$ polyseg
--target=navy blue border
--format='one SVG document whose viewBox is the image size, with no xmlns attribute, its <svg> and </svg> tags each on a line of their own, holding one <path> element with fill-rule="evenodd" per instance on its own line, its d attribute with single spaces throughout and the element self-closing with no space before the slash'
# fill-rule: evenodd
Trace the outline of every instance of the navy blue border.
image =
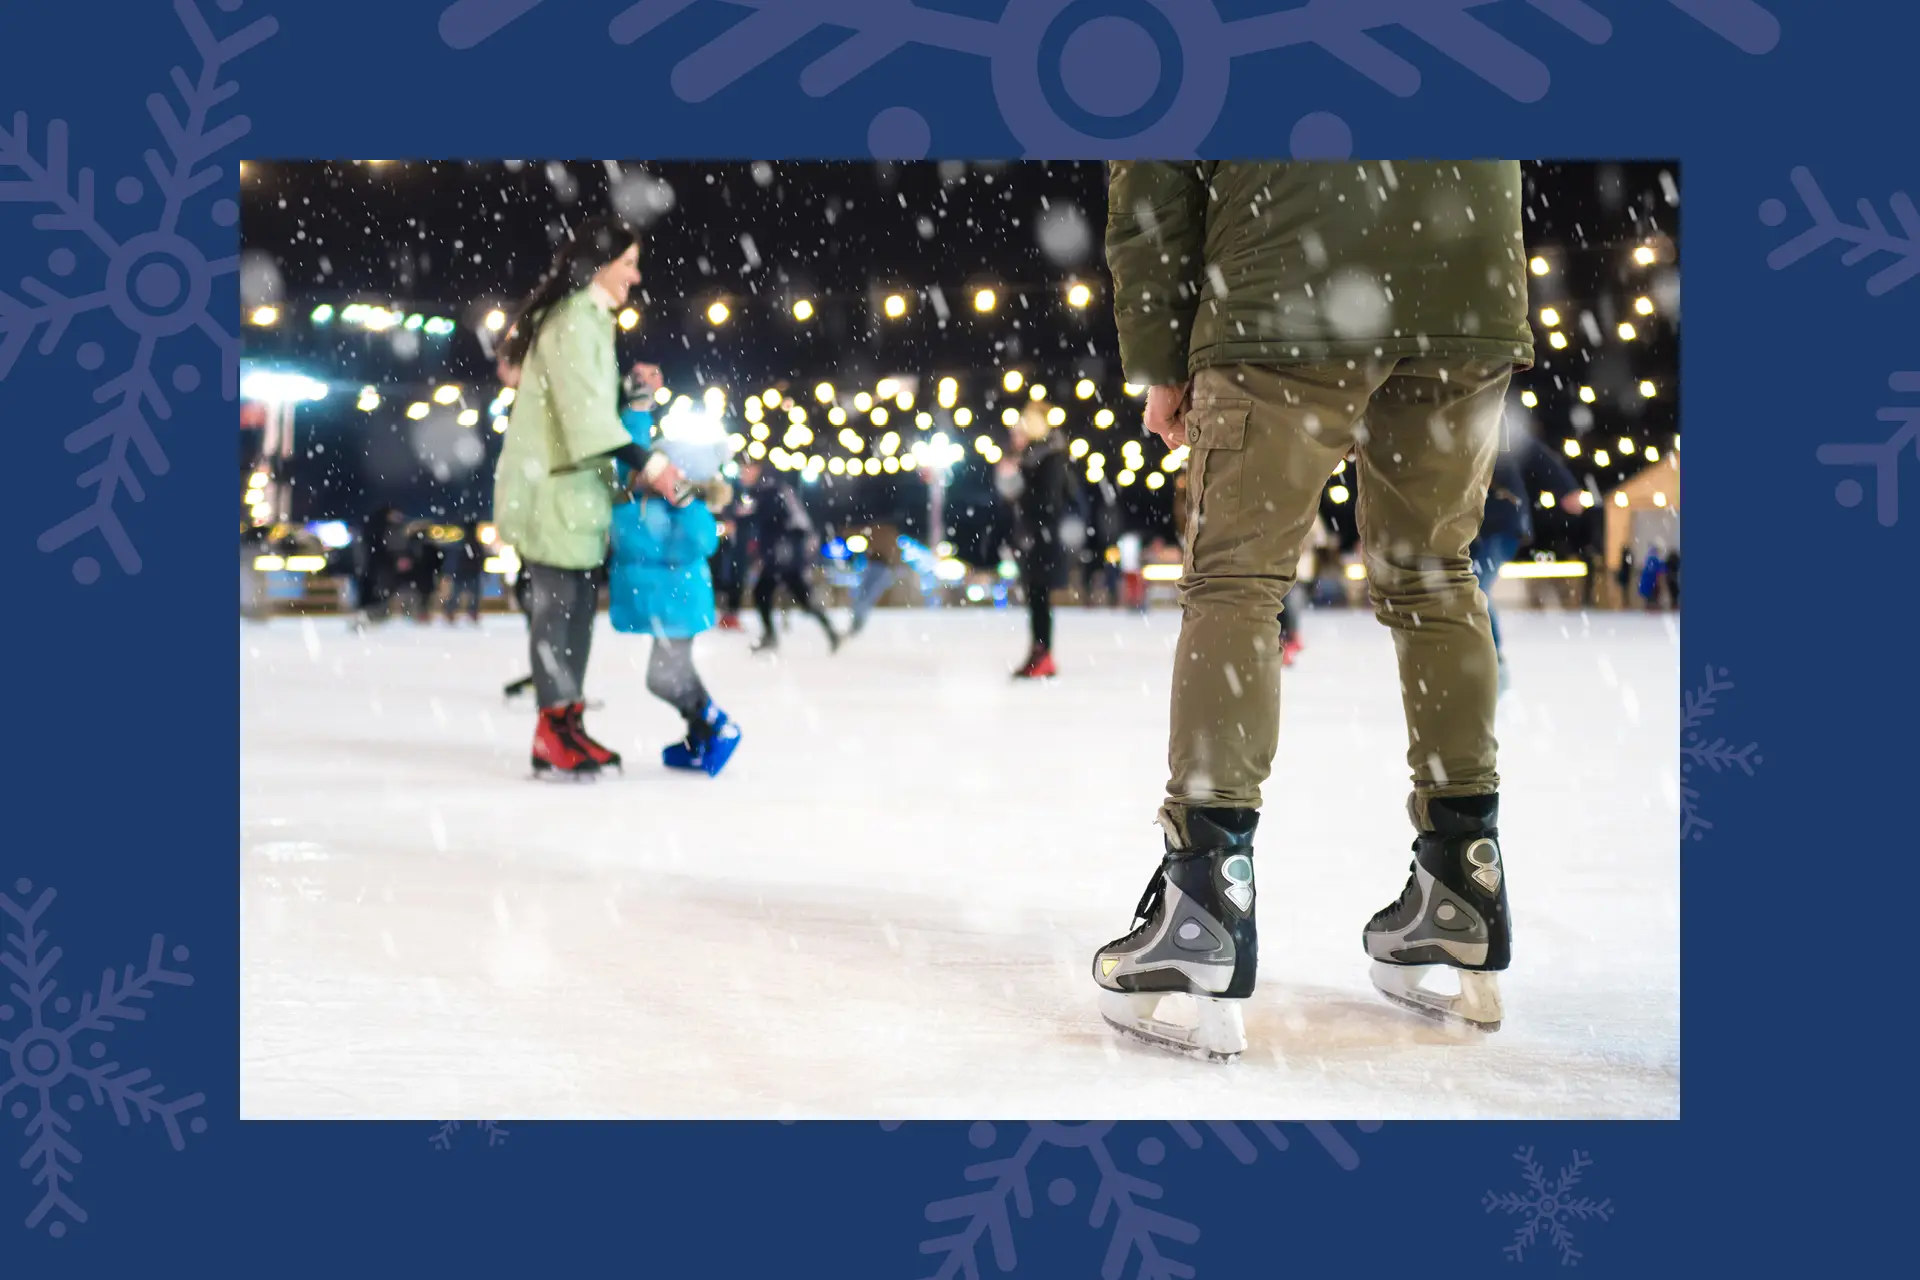
<svg viewBox="0 0 1920 1280">
<path fill-rule="evenodd" d="M 1906 1254 L 1893 1201 L 1907 1178 L 1898 1137 L 1911 1062 L 1884 1027 L 1901 1026 L 1903 904 L 1913 901 L 1914 572 L 1920 535 L 1912 485 L 1920 426 L 1920 232 L 1912 6 L 1791 0 L 1411 0 L 1273 10 L 1275 0 L 1037 0 L 809 5 L 793 0 L 142 1 L 8 7 L 0 21 L 0 415 L 14 472 L 3 504 L 13 763 L 0 904 L 15 945 L 0 1004 L 20 1011 L 56 976 L 69 1014 L 103 1020 L 119 1065 L 46 1115 L 24 1102 L 40 1082 L 81 1067 L 0 1022 L 2 1081 L 1 1256 L 23 1276 L 100 1275 L 170 1263 L 284 1275 L 534 1273 L 1132 1276 L 1493 1272 L 1513 1264 L 1645 1277 L 1783 1267 L 1845 1275 Z M 1680 157 L 1688 207 L 1686 741 L 1684 1119 L 1669 1124 L 801 1125 L 242 1124 L 237 1118 L 236 700 L 230 505 L 238 158 L 555 155 L 664 157 L 1178 155 Z M 1157 77 L 1120 129 L 1075 105 L 1098 74 Z M 1147 38 L 1078 38 L 1081 24 L 1115 15 Z"/>
</svg>

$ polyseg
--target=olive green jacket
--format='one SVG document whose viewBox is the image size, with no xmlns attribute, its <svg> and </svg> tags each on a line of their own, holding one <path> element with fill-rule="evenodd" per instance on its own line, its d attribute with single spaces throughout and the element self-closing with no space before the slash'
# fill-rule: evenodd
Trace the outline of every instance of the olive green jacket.
<svg viewBox="0 0 1920 1280">
<path fill-rule="evenodd" d="M 1518 162 L 1141 162 L 1110 163 L 1106 252 L 1112 279 L 1124 375 L 1133 384 L 1177 385 L 1202 367 L 1442 354 L 1511 358 L 1519 368 L 1533 364 Z"/>
<path fill-rule="evenodd" d="M 522 561 L 569 569 L 592 569 L 604 564 L 618 483 L 611 452 L 632 442 L 619 414 L 619 388 L 612 314 L 597 302 L 590 287 L 567 296 L 550 311 L 525 359 L 495 477 L 494 518 L 501 540 L 512 546 Z"/>
</svg>

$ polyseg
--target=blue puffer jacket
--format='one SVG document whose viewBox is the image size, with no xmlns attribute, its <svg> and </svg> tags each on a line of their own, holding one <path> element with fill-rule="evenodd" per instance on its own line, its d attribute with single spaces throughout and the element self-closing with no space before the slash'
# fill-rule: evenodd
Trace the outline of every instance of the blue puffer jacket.
<svg viewBox="0 0 1920 1280">
<path fill-rule="evenodd" d="M 698 500 L 681 509 L 658 497 L 648 495 L 614 507 L 611 527 L 610 620 L 617 631 L 687 639 L 715 626 L 715 601 L 708 561 L 719 544 L 716 518 Z M 623 414 L 629 429 L 643 444 L 648 440 L 651 424 L 644 413 Z"/>
</svg>

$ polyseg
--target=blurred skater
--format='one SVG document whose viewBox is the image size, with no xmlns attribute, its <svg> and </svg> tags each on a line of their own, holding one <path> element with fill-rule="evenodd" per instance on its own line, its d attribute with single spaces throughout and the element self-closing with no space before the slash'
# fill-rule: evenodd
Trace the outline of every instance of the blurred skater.
<svg viewBox="0 0 1920 1280">
<path fill-rule="evenodd" d="M 1016 456 L 1005 459 L 996 467 L 996 485 L 1012 511 L 1012 543 L 1029 614 L 1030 648 L 1027 658 L 1013 674 L 1016 679 L 1054 678 L 1052 590 L 1063 585 L 1067 561 L 1059 530 L 1069 494 L 1065 446 L 1047 422 L 1046 408 L 1037 401 L 1029 401 L 1010 430 L 1010 441 Z"/>
<path fill-rule="evenodd" d="M 479 624 L 486 549 L 480 538 L 480 530 L 477 522 L 464 525 L 462 538 L 447 555 L 446 572 L 450 585 L 445 604 L 445 617 L 450 624 L 456 621 L 464 602 L 467 618 L 475 624 Z"/>
<path fill-rule="evenodd" d="M 837 652 L 842 639 L 825 612 L 812 598 L 807 578 L 815 551 L 813 526 L 801 500 L 791 485 L 760 461 L 749 461 L 740 472 L 749 508 L 748 520 L 759 559 L 753 589 L 754 602 L 762 624 L 762 635 L 752 648 L 757 652 L 777 651 L 779 640 L 773 617 L 773 604 L 777 593 L 784 585 L 791 601 L 823 627 L 831 650 Z"/>
<path fill-rule="evenodd" d="M 1533 505 L 1528 496 L 1539 491 L 1553 493 L 1560 508 L 1573 515 L 1582 511 L 1580 484 L 1554 451 L 1544 445 L 1525 428 L 1514 424 L 1503 415 L 1501 448 L 1495 460 L 1479 533 L 1470 549 L 1476 581 L 1485 601 L 1498 662 L 1498 691 L 1504 695 L 1511 683 L 1498 612 L 1491 600 L 1502 568 L 1533 540 Z"/>
</svg>

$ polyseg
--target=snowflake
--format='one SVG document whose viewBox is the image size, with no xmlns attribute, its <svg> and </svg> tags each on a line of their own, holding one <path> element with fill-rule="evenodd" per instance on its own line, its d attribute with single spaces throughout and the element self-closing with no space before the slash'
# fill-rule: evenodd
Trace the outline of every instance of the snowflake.
<svg viewBox="0 0 1920 1280">
<path fill-rule="evenodd" d="M 181 1117 L 205 1102 L 201 1093 L 163 1100 L 164 1085 L 149 1084 L 150 1070 L 121 1071 L 119 1062 L 102 1062 L 108 1051 L 105 1041 L 119 1023 L 145 1020 L 145 1011 L 137 1002 L 151 1000 L 158 985 L 190 986 L 190 975 L 165 966 L 163 952 L 178 964 L 188 960 L 188 948 L 177 946 L 167 953 L 162 935 L 154 935 L 143 971 L 129 964 L 117 978 L 113 969 L 104 971 L 97 994 L 83 991 L 76 1012 L 72 999 L 56 995 L 52 973 L 62 954 L 58 947 L 41 950 L 48 937 L 38 923 L 56 895 L 50 888 L 23 906 L 34 886 L 24 878 L 13 885 L 20 900 L 0 891 L 0 911 L 12 922 L 0 963 L 13 977 L 8 989 L 16 1003 L 0 1004 L 0 1054 L 5 1054 L 6 1072 L 0 1076 L 0 1099 L 19 1092 L 9 1111 L 15 1119 L 25 1119 L 29 1145 L 19 1167 L 36 1168 L 31 1181 L 43 1188 L 43 1196 L 24 1222 L 32 1230 L 56 1210 L 75 1222 L 85 1222 L 88 1214 L 64 1192 L 82 1155 L 65 1137 L 73 1127 L 60 1110 L 82 1111 L 88 1092 L 96 1104 L 109 1103 L 122 1127 L 130 1124 L 135 1114 L 143 1121 L 160 1120 L 174 1149 L 185 1149 Z M 47 1227 L 55 1238 L 66 1234 L 67 1223 L 56 1217 Z M 206 1119 L 194 1115 L 186 1125 L 195 1135 L 205 1131 Z M 50 1026 L 48 1013 L 65 1017 L 65 1027 Z M 21 1006 L 28 1013 L 28 1025 L 14 1026 Z"/>
<path fill-rule="evenodd" d="M 436 1133 L 428 1140 L 430 1144 L 441 1150 L 451 1149 L 454 1133 L 459 1130 L 463 1121 L 441 1121 L 436 1127 Z M 487 1146 L 491 1148 L 505 1141 L 510 1132 L 494 1121 L 473 1121 L 476 1130 L 486 1138 Z"/>
<path fill-rule="evenodd" d="M 1861 225 L 1853 226 L 1839 219 L 1807 167 L 1795 167 L 1788 178 L 1813 222 L 1807 229 L 1770 252 L 1766 261 L 1771 269 L 1779 271 L 1838 240 L 1852 245 L 1839 260 L 1848 267 L 1883 252 L 1895 260 L 1867 278 L 1866 293 L 1879 297 L 1920 274 L 1920 212 L 1906 192 L 1894 192 L 1887 203 L 1905 235 L 1890 232 L 1871 202 L 1863 198 L 1857 202 Z M 1769 198 L 1759 205 L 1759 218 L 1765 225 L 1776 227 L 1787 221 L 1788 205 L 1776 198 Z"/>
<path fill-rule="evenodd" d="M 1900 456 L 1911 447 L 1920 458 L 1920 406 L 1887 406 L 1877 410 L 1880 421 L 1905 423 L 1882 443 L 1830 443 L 1819 447 L 1815 455 L 1822 464 L 1848 466 L 1872 465 L 1875 469 L 1876 519 L 1882 527 L 1891 527 L 1898 522 L 1898 485 Z M 1858 480 L 1847 478 L 1835 486 L 1835 500 L 1847 508 L 1858 506 L 1864 498 L 1864 488 Z M 1888 379 L 1891 390 L 1904 392 L 1920 392 L 1920 371 L 1893 373 Z"/>
<path fill-rule="evenodd" d="M 1585 1152 L 1573 1151 L 1571 1164 L 1562 1168 L 1557 1180 L 1549 1185 L 1544 1168 L 1535 1161 L 1533 1147 L 1523 1147 L 1513 1157 L 1522 1167 L 1530 1192 L 1497 1194 L 1489 1189 L 1482 1200 L 1486 1213 L 1502 1210 L 1510 1215 L 1523 1212 L 1528 1216 L 1502 1251 L 1514 1262 L 1523 1262 L 1525 1249 L 1536 1243 L 1543 1226 L 1549 1239 L 1559 1248 L 1562 1266 L 1576 1266 L 1583 1253 L 1574 1247 L 1568 1219 L 1608 1221 L 1614 1211 L 1610 1199 L 1596 1203 L 1589 1197 L 1573 1198 L 1569 1193 L 1580 1183 L 1582 1173 L 1591 1163 Z"/>
<path fill-rule="evenodd" d="M 1763 761 L 1757 754 L 1758 744 L 1751 742 L 1735 749 L 1724 737 L 1704 742 L 1701 726 L 1717 711 L 1716 696 L 1735 687 L 1727 680 L 1728 670 L 1707 668 L 1704 686 L 1685 694 L 1683 714 L 1682 775 L 1683 839 L 1701 840 L 1714 824 L 1699 813 L 1700 794 L 1696 785 L 1688 779 L 1696 766 L 1704 766 L 1716 774 L 1737 769 L 1750 777 Z"/>
<path fill-rule="evenodd" d="M 231 61 L 276 33 L 276 20 L 264 17 L 223 38 L 213 31 L 196 0 L 174 0 L 174 8 L 200 59 L 196 77 L 176 65 L 170 77 L 179 102 L 163 92 L 149 95 L 146 106 L 167 154 L 149 148 L 143 156 L 159 200 L 149 229 L 123 238 L 109 230 L 96 207 L 94 170 L 70 165 L 68 125 L 61 120 L 47 122 L 44 152 L 35 156 L 27 114 L 15 113 L 10 130 L 0 125 L 0 173 L 16 172 L 19 180 L 0 183 L 0 201 L 45 206 L 33 219 L 34 228 L 75 242 L 50 249 L 46 269 L 55 277 L 71 276 L 81 262 L 76 247 L 97 262 L 96 287 L 64 290 L 29 275 L 17 286 L 24 299 L 0 290 L 0 380 L 5 378 L 36 333 L 41 356 L 54 352 L 78 318 L 106 311 L 133 342 L 131 355 L 92 393 L 103 412 L 66 434 L 65 449 L 77 455 L 104 447 L 104 455 L 78 475 L 76 485 L 93 491 L 91 502 L 38 537 L 41 552 L 55 553 L 89 534 L 98 534 L 124 574 L 138 574 L 143 564 L 115 506 L 121 494 L 142 502 L 146 492 L 132 454 L 156 477 L 170 468 L 151 421 L 173 416 L 157 365 L 170 340 L 197 329 L 220 355 L 223 393 L 229 401 L 237 395 L 239 344 L 209 313 L 214 281 L 237 270 L 237 258 L 210 258 L 180 228 L 191 203 L 221 181 L 224 170 L 204 161 L 242 138 L 251 128 L 245 115 L 219 119 L 217 110 L 238 88 L 220 77 Z M 129 174 L 114 184 L 115 199 L 130 207 L 147 199 L 147 184 Z M 174 364 L 167 378 L 177 393 L 198 389 L 203 375 L 194 364 Z M 107 359 L 102 344 L 86 340 L 74 354 L 83 370 L 99 370 Z M 102 566 L 93 555 L 80 555 L 71 568 L 83 585 L 98 581 Z M 213 222 L 230 227 L 239 219 L 235 201 L 221 197 L 208 208 Z M 243 0 L 218 0 L 221 10 L 236 10 Z"/>
<path fill-rule="evenodd" d="M 908 0 L 713 0 L 751 13 L 681 60 L 671 74 L 672 91 L 686 102 L 705 101 L 826 26 L 849 34 L 801 71 L 798 84 L 808 96 L 826 97 L 910 43 L 987 58 L 1000 114 L 1029 154 L 1088 156 L 1194 154 L 1220 117 L 1236 56 L 1312 44 L 1394 96 L 1409 97 L 1421 87 L 1420 71 L 1372 34 L 1393 27 L 1516 101 L 1535 102 L 1547 93 L 1551 74 L 1543 62 L 1485 24 L 1473 12 L 1504 0 L 1319 0 L 1231 21 L 1203 0 L 1042 0 L 1006 5 L 998 22 L 922 7 Z M 1746 53 L 1766 53 L 1779 42 L 1779 21 L 1755 0 L 1667 0 L 1671 5 Z M 472 48 L 537 8 L 546 0 L 457 0 L 442 11 L 439 34 L 454 49 Z M 923 158 L 931 140 L 925 120 L 909 108 L 891 108 L 874 119 L 869 149 L 890 158 Z M 1344 158 L 1352 154 L 1352 132 L 1338 116 L 1312 111 L 1295 124 L 1290 141 L 1297 157 Z M 638 0 L 610 19 L 609 36 L 623 46 L 644 38 L 701 0 Z M 1592 46 L 1612 39 L 1612 23 L 1583 0 L 1526 0 L 1529 8 Z"/>
<path fill-rule="evenodd" d="M 1136 1280 L 1193 1277 L 1195 1268 L 1168 1255 L 1169 1244 L 1193 1245 L 1200 1237 L 1199 1226 L 1149 1206 L 1163 1195 L 1163 1187 L 1148 1178 L 1122 1169 L 1108 1143 L 1115 1121 L 1076 1123 L 1031 1123 L 1012 1152 L 965 1168 L 962 1176 L 981 1185 L 976 1191 L 930 1203 L 924 1213 L 929 1222 L 964 1224 L 957 1232 L 923 1242 L 920 1252 L 942 1258 L 932 1280 L 981 1280 L 980 1246 L 985 1242 L 1000 1273 L 1011 1271 L 1017 1263 L 1012 1217 L 1030 1218 L 1035 1210 L 1030 1170 L 1043 1148 L 1084 1151 L 1096 1177 L 1088 1221 L 1097 1230 L 1112 1221 L 1100 1274 L 1106 1280 L 1119 1280 L 1131 1261 L 1137 1261 Z M 1242 1125 L 1233 1122 L 1173 1123 L 1169 1127 L 1188 1149 L 1200 1149 L 1210 1134 L 1242 1164 L 1253 1164 L 1261 1150 Z M 1303 1126 L 1343 1170 L 1359 1166 L 1359 1154 L 1331 1123 Z M 1060 1175 L 1046 1185 L 1047 1200 L 1059 1208 L 1072 1203 L 1081 1189 L 1072 1179 Z M 1140 1141 L 1132 1152 L 1140 1165 L 1150 1168 L 1165 1160 L 1167 1145 L 1155 1136 Z M 969 1143 L 982 1150 L 994 1147 L 1001 1134 L 993 1123 L 978 1120 L 969 1129 Z M 1278 1152 L 1291 1145 L 1278 1125 L 1261 1122 L 1250 1127 Z M 1357 1123 L 1360 1132 L 1376 1132 L 1379 1122 Z"/>
</svg>

